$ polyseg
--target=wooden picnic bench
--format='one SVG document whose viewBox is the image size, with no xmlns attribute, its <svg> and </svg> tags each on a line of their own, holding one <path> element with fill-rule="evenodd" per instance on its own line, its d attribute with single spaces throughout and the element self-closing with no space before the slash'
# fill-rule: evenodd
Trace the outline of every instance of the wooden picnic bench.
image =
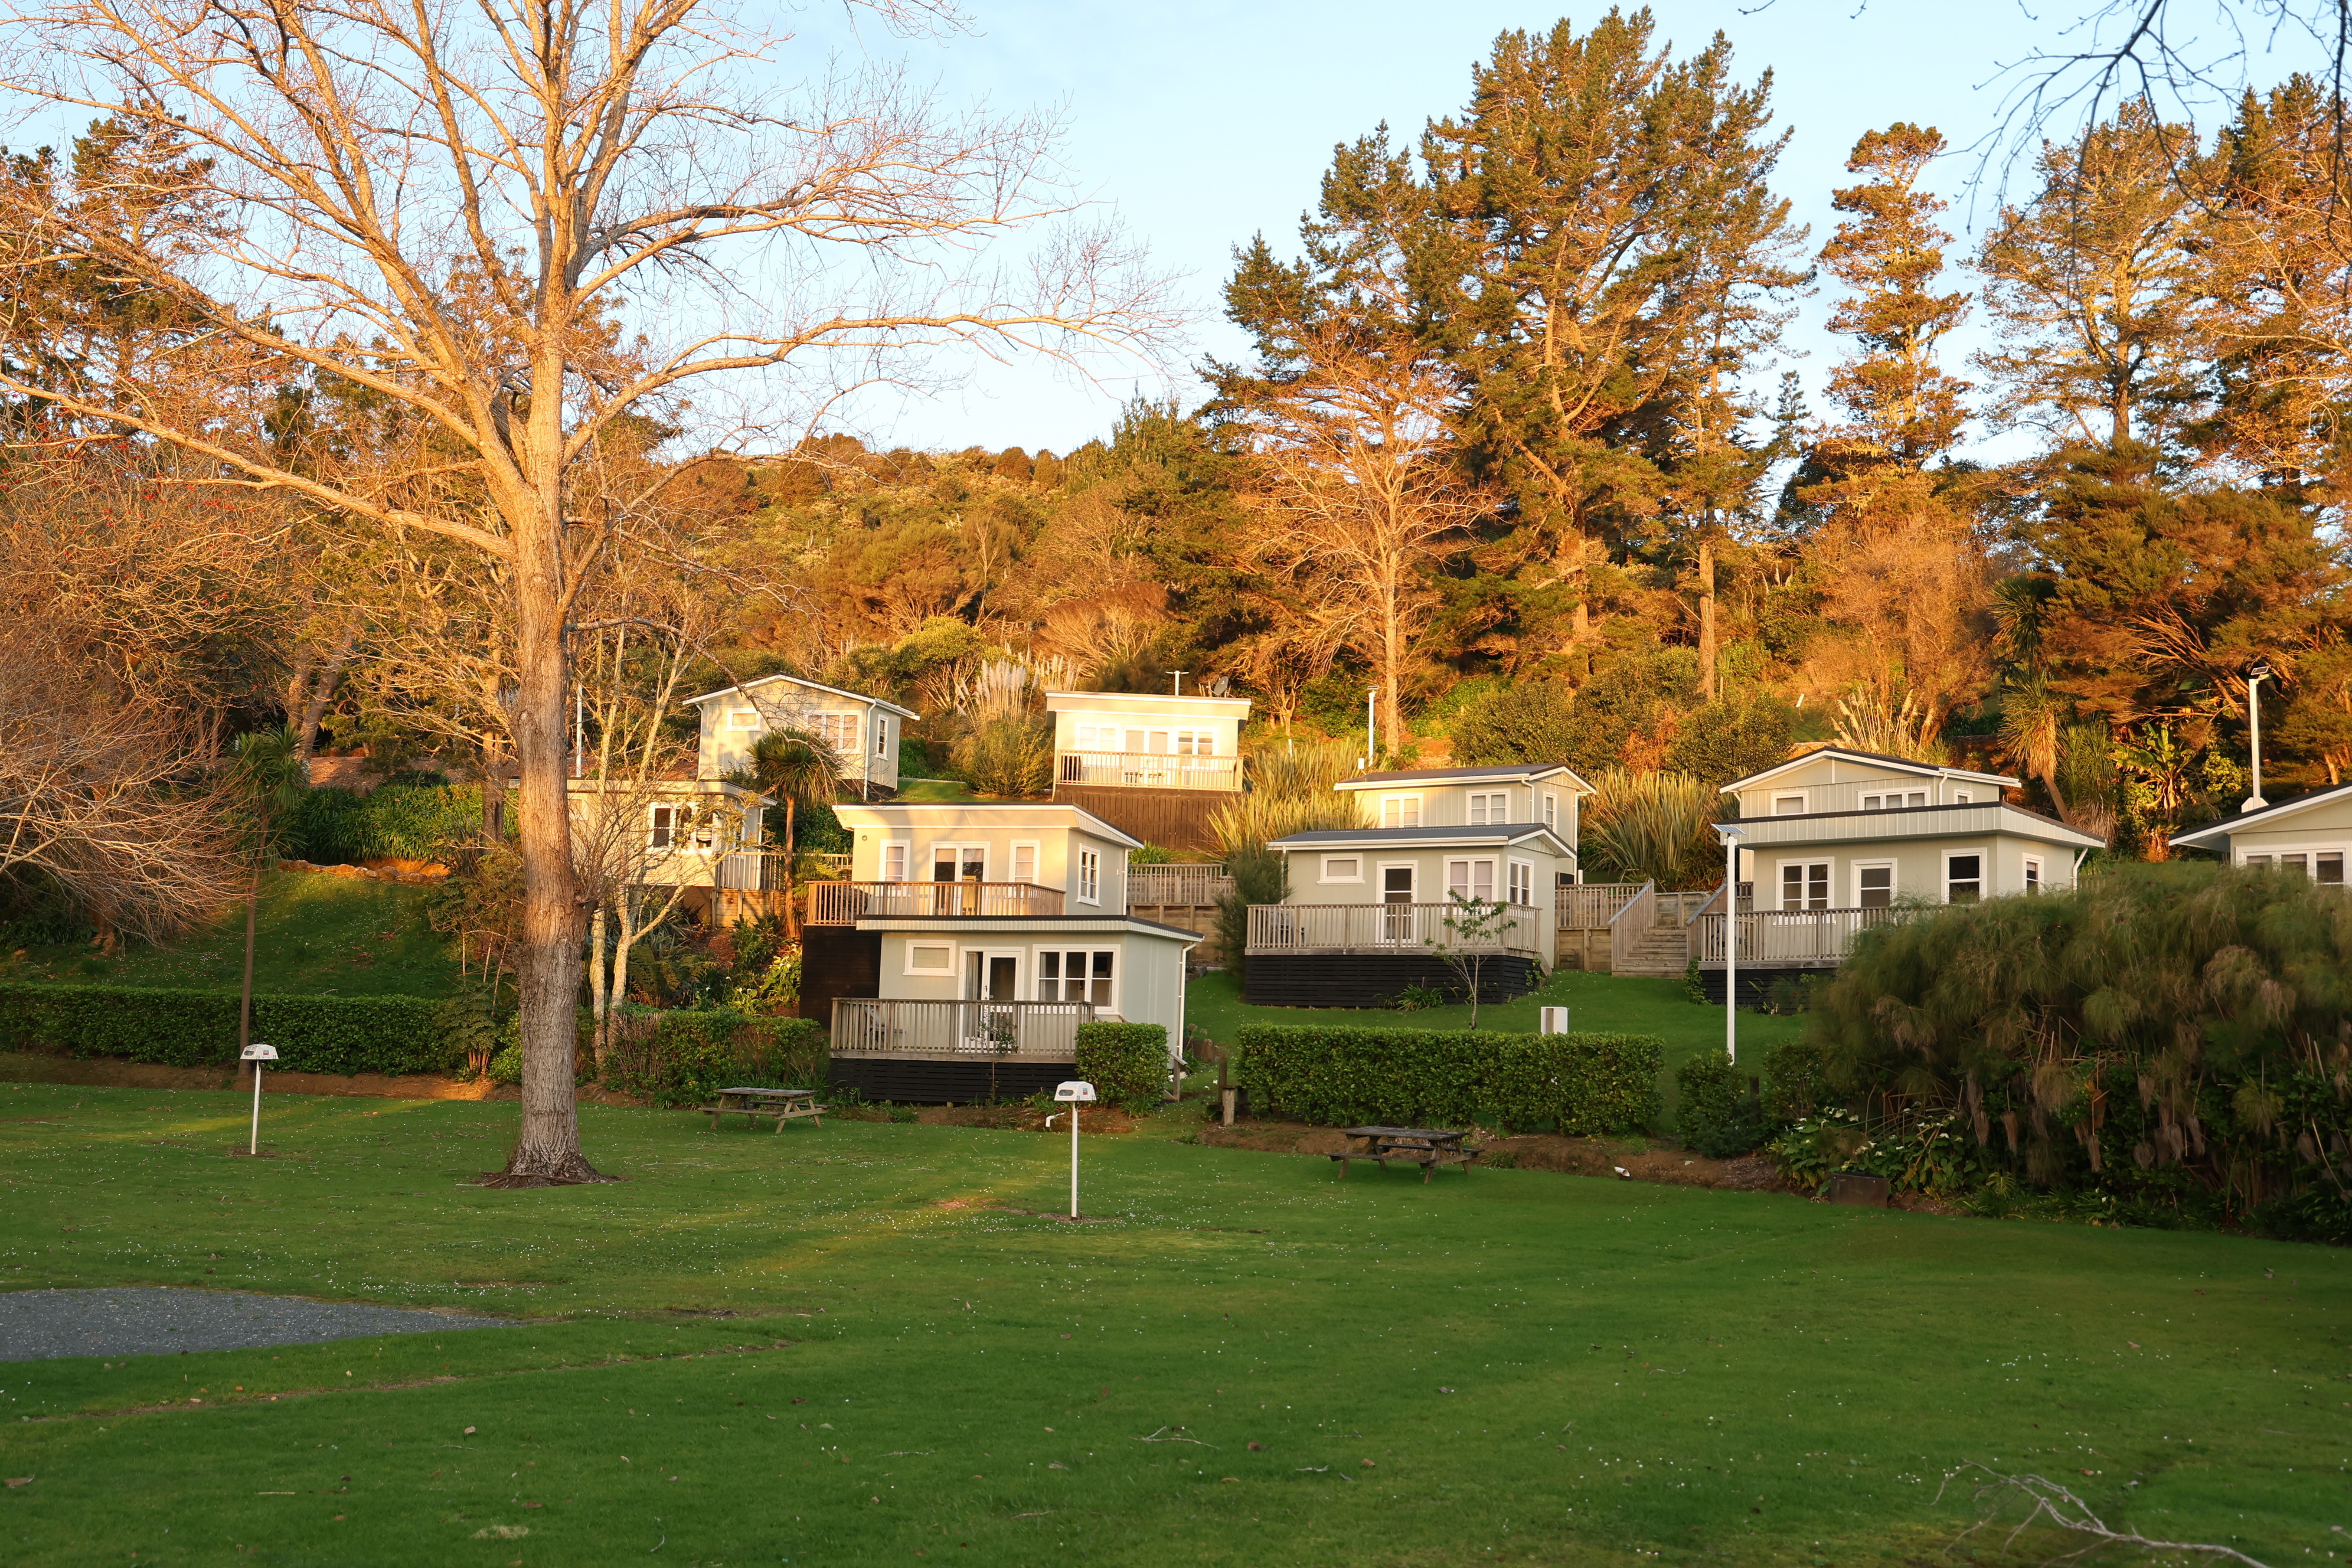
<svg viewBox="0 0 2352 1568">
<path fill-rule="evenodd" d="M 721 1116 L 739 1115 L 754 1119 L 764 1117 L 772 1119 L 774 1131 L 780 1131 L 785 1121 L 806 1118 L 822 1127 L 821 1116 L 828 1108 L 815 1102 L 814 1090 L 748 1087 L 735 1087 L 716 1090 L 718 1103 L 701 1108 L 710 1118 L 711 1130 L 717 1131 Z"/>
<path fill-rule="evenodd" d="M 1465 1171 L 1479 1158 L 1480 1151 L 1462 1147 L 1468 1131 L 1390 1127 L 1359 1127 L 1344 1130 L 1349 1147 L 1328 1156 L 1339 1166 L 1343 1180 L 1349 1163 L 1357 1160 L 1374 1161 L 1384 1168 L 1391 1162 L 1422 1166 L 1425 1184 L 1435 1168 L 1443 1164 L 1458 1165 Z"/>
</svg>

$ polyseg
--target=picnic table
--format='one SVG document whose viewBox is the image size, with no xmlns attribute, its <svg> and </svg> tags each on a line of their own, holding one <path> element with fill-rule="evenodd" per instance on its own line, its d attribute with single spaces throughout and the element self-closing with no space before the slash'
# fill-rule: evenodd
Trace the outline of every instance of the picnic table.
<svg viewBox="0 0 2352 1568">
<path fill-rule="evenodd" d="M 1425 1184 L 1440 1164 L 1458 1164 L 1465 1171 L 1478 1158 L 1480 1151 L 1462 1147 L 1468 1130 L 1453 1130 L 1372 1126 L 1345 1129 L 1349 1147 L 1328 1157 L 1339 1165 L 1343 1180 L 1349 1163 L 1357 1159 L 1375 1161 L 1384 1168 L 1391 1162 L 1422 1165 Z"/>
<path fill-rule="evenodd" d="M 827 1108 L 815 1102 L 814 1090 L 745 1086 L 722 1089 L 716 1091 L 717 1103 L 701 1108 L 710 1118 L 711 1131 L 717 1131 L 722 1115 L 772 1118 L 774 1130 L 779 1132 L 786 1121 L 808 1118 L 821 1127 L 821 1117 Z"/>
</svg>

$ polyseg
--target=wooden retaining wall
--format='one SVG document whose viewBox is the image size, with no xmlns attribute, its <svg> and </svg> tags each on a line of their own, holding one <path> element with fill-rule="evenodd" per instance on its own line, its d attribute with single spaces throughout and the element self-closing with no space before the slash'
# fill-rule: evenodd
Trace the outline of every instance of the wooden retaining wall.
<svg viewBox="0 0 2352 1568">
<path fill-rule="evenodd" d="M 1238 795 L 1217 791 L 1154 789 L 1138 786 L 1090 785 L 1055 783 L 1053 799 L 1080 807 L 1150 845 L 1190 853 L 1214 854 L 1217 849 L 1209 833 L 1208 821 L 1215 810 L 1238 799 Z"/>
</svg>

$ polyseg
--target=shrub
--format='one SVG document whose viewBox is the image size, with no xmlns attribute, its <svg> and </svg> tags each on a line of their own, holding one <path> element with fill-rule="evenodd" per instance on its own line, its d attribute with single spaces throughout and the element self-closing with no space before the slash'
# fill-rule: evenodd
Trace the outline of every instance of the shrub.
<svg viewBox="0 0 2352 1568">
<path fill-rule="evenodd" d="M 817 1020 L 762 1016 L 719 1009 L 655 1011 L 627 1007 L 610 1019 L 610 1040 L 603 1081 L 616 1091 L 646 1095 L 663 1107 L 708 1102 L 719 1089 L 735 1086 L 824 1088 L 829 1061 L 828 1035 Z"/>
<path fill-rule="evenodd" d="M 1761 1106 L 1745 1092 L 1745 1076 L 1723 1051 L 1711 1049 L 1686 1061 L 1675 1072 L 1679 1092 L 1678 1124 L 1685 1144 L 1709 1158 L 1727 1158 L 1749 1152 L 1764 1141 L 1767 1129 Z"/>
<path fill-rule="evenodd" d="M 1255 1111 L 1328 1125 L 1376 1122 L 1404 1124 L 1483 1123 L 1521 1130 L 1553 1128 L 1567 1134 L 1611 1132 L 1650 1126 L 1662 1110 L 1657 1082 L 1664 1060 L 1664 1042 L 1651 1036 L 1591 1033 L 1541 1035 L 1397 1027 L 1250 1025 L 1238 1033 L 1239 1079 Z"/>
<path fill-rule="evenodd" d="M 451 843 L 470 843 L 481 835 L 480 791 L 478 786 L 419 786 L 390 784 L 362 795 L 340 788 L 302 790 L 284 829 L 284 855 L 324 865 L 386 858 L 433 860 Z"/>
<path fill-rule="evenodd" d="M 17 984 L 0 984 L 0 1037 L 16 1047 L 183 1067 L 229 1064 L 236 1058 L 239 998 L 237 992 Z M 277 1047 L 281 1068 L 342 1074 L 431 1072 L 451 1068 L 453 1045 L 443 1026 L 442 1002 L 425 998 L 257 995 L 253 1000 L 253 1038 Z"/>
<path fill-rule="evenodd" d="M 1823 1079 L 1821 1047 L 1807 1039 L 1784 1040 L 1766 1049 L 1763 1061 L 1763 1110 L 1773 1123 L 1790 1123 L 1806 1118 L 1829 1099 L 1829 1089 Z"/>
<path fill-rule="evenodd" d="M 1165 1026 L 1118 1022 L 1089 1022 L 1079 1025 L 1076 1032 L 1076 1076 L 1094 1084 L 1099 1100 L 1136 1113 L 1146 1110 L 1163 1099 L 1170 1068 Z"/>
</svg>

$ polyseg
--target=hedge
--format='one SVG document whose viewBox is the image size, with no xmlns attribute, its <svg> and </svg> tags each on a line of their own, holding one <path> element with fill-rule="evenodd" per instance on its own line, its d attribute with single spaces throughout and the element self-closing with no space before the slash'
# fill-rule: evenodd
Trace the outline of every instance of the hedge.
<svg viewBox="0 0 2352 1568">
<path fill-rule="evenodd" d="M 719 1009 L 654 1011 L 631 1007 L 614 1019 L 604 1078 L 606 1086 L 617 1091 L 646 1095 L 660 1107 L 708 1103 L 719 1089 L 735 1086 L 824 1088 L 829 1071 L 829 1032 L 822 1022 L 810 1019 L 756 1016 Z"/>
<path fill-rule="evenodd" d="M 1321 1124 L 1485 1125 L 1521 1131 L 1553 1129 L 1565 1133 L 1606 1133 L 1652 1126 L 1663 1110 L 1657 1081 L 1664 1066 L 1664 1042 L 1654 1036 L 1593 1033 L 1536 1035 L 1469 1030 L 1250 1025 L 1238 1031 L 1239 1079 L 1253 1111 Z"/>
<path fill-rule="evenodd" d="M 236 1058 L 239 994 L 233 991 L 157 989 L 0 983 L 0 1040 L 11 1047 L 62 1051 L 79 1058 L 106 1056 L 179 1067 L 230 1064 Z M 293 996 L 255 995 L 252 1038 L 276 1047 L 282 1068 L 342 1074 L 367 1072 L 392 1074 L 438 1071 L 453 1066 L 439 1001 L 406 996 Z"/>
<path fill-rule="evenodd" d="M 1677 1128 L 1684 1145 L 1708 1158 L 1727 1158 L 1745 1154 L 1759 1147 L 1770 1131 L 1762 1106 L 1746 1092 L 1747 1078 L 1722 1049 L 1705 1051 L 1683 1063 L 1675 1071 L 1678 1091 Z"/>
<path fill-rule="evenodd" d="M 1076 1032 L 1076 1074 L 1095 1086 L 1099 1101 L 1140 1113 L 1164 1099 L 1170 1068 L 1165 1026 L 1125 1022 L 1089 1022 L 1079 1025 Z"/>
</svg>

